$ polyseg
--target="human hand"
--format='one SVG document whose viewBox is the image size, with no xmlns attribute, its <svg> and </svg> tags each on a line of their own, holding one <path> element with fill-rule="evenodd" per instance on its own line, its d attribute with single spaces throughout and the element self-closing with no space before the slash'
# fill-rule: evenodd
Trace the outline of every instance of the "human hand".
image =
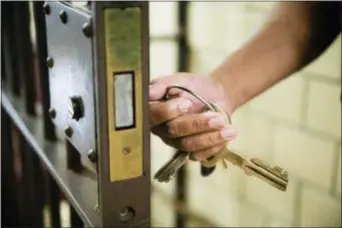
<svg viewBox="0 0 342 228">
<path fill-rule="evenodd" d="M 168 145 L 182 151 L 192 152 L 192 159 L 202 161 L 214 155 L 227 145 L 225 144 L 236 137 L 236 131 L 232 126 L 227 124 L 225 117 L 221 114 L 213 112 L 203 112 L 204 104 L 186 92 L 176 89 L 171 89 L 168 94 L 171 98 L 167 100 L 163 100 L 168 86 L 177 85 L 184 87 L 188 89 L 221 107 L 226 113 L 230 115 L 232 111 L 228 97 L 226 95 L 222 86 L 211 78 L 188 73 L 178 73 L 174 75 L 161 77 L 151 82 L 149 95 L 150 97 L 150 115 L 151 129 L 152 133 L 158 136 Z"/>
</svg>

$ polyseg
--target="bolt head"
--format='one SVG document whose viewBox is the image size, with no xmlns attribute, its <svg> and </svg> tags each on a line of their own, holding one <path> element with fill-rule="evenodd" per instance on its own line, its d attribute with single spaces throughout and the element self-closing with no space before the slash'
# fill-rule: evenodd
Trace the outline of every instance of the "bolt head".
<svg viewBox="0 0 342 228">
<path fill-rule="evenodd" d="M 47 15 L 49 15 L 51 11 L 51 9 L 48 3 L 44 3 L 43 8 L 44 13 Z"/>
<path fill-rule="evenodd" d="M 52 108 L 49 109 L 49 114 L 52 119 L 54 119 L 56 116 L 56 110 Z"/>
<path fill-rule="evenodd" d="M 88 158 L 91 162 L 95 163 L 97 160 L 97 154 L 95 150 L 91 149 L 88 151 Z"/>
<path fill-rule="evenodd" d="M 73 131 L 71 127 L 69 126 L 67 126 L 64 130 L 64 132 L 67 137 L 71 137 L 73 133 Z"/>
<path fill-rule="evenodd" d="M 82 30 L 85 36 L 87 37 L 91 37 L 93 32 L 92 30 L 92 26 L 91 23 L 84 23 L 82 27 Z"/>
<path fill-rule="evenodd" d="M 135 215 L 135 210 L 134 212 L 133 208 L 129 207 L 126 207 L 122 209 L 121 210 L 119 213 L 120 220 L 123 222 L 127 222 L 133 219 Z"/>
<path fill-rule="evenodd" d="M 60 19 L 63 24 L 65 24 L 67 21 L 67 15 L 65 11 L 63 9 L 61 12 L 60 10 L 59 17 Z"/>
<path fill-rule="evenodd" d="M 125 147 L 122 149 L 122 153 L 126 155 L 130 153 L 131 152 L 131 148 L 129 147 Z"/>
<path fill-rule="evenodd" d="M 46 61 L 46 63 L 48 68 L 52 68 L 54 64 L 53 58 L 52 57 L 48 57 Z"/>
</svg>

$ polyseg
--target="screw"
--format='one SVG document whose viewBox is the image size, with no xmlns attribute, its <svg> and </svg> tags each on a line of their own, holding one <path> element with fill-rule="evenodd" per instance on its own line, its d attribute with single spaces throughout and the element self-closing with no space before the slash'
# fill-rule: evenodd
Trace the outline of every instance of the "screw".
<svg viewBox="0 0 342 228">
<path fill-rule="evenodd" d="M 91 37 L 92 35 L 92 27 L 91 23 L 84 23 L 82 27 L 82 30 L 85 36 L 87 37 Z"/>
<path fill-rule="evenodd" d="M 49 7 L 48 3 L 44 3 L 43 8 L 44 13 L 47 15 L 49 15 L 51 11 L 50 6 Z"/>
<path fill-rule="evenodd" d="M 135 215 L 135 213 L 133 209 L 134 208 L 128 207 L 124 208 L 119 212 L 120 221 L 121 220 L 123 222 L 127 222 L 133 219 Z"/>
<path fill-rule="evenodd" d="M 60 10 L 59 17 L 61 21 L 61 22 L 65 24 L 67 21 L 67 15 L 65 11 L 63 9 L 61 12 Z"/>
<path fill-rule="evenodd" d="M 71 127 L 69 126 L 67 126 L 64 131 L 66 135 L 66 136 L 71 137 L 73 133 L 73 131 Z"/>
<path fill-rule="evenodd" d="M 50 117 L 54 119 L 56 116 L 56 110 L 52 108 L 51 109 L 50 107 L 49 112 Z"/>
<path fill-rule="evenodd" d="M 88 151 L 88 157 L 91 162 L 95 163 L 97 160 L 97 152 L 96 154 L 95 150 L 91 149 Z"/>
<path fill-rule="evenodd" d="M 122 149 L 122 153 L 126 155 L 130 153 L 131 152 L 131 148 L 129 147 L 125 147 Z"/>
<path fill-rule="evenodd" d="M 54 64 L 54 62 L 52 57 L 48 57 L 46 63 L 49 68 L 52 68 Z"/>
</svg>

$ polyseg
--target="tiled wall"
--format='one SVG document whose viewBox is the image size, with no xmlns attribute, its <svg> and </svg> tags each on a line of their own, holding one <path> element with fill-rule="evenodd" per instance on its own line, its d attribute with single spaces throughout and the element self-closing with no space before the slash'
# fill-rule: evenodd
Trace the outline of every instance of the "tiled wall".
<svg viewBox="0 0 342 228">
<path fill-rule="evenodd" d="M 289 171 L 290 182 L 287 193 L 281 192 L 252 177 L 247 177 L 237 168 L 230 166 L 227 171 L 220 167 L 209 179 L 200 177 L 198 164 L 189 163 L 189 204 L 193 211 L 211 220 L 214 225 L 221 226 L 341 226 L 341 145 L 341 105 L 340 101 L 341 63 L 341 35 L 328 50 L 312 64 L 248 103 L 234 114 L 233 121 L 239 133 L 238 139 L 230 144 L 233 148 L 249 156 L 256 156 L 272 164 L 279 165 Z M 191 72 L 206 73 L 211 70 L 255 32 L 274 2 L 192 2 L 190 8 L 190 42 L 192 51 Z M 155 42 L 151 42 L 151 78 L 176 71 L 176 50 L 174 42 Z M 175 30 L 175 2 L 152 2 L 151 7 L 151 34 L 166 33 L 171 34 Z M 162 196 L 153 193 L 153 226 L 173 226 L 173 208 L 162 200 Z M 172 149 L 166 146 L 156 137 L 152 137 L 152 169 L 153 173 L 171 155 Z M 154 186 L 170 195 L 174 189 L 173 184 L 160 184 L 153 182 Z M 187 226 L 200 226 L 201 224 L 193 220 Z"/>
</svg>

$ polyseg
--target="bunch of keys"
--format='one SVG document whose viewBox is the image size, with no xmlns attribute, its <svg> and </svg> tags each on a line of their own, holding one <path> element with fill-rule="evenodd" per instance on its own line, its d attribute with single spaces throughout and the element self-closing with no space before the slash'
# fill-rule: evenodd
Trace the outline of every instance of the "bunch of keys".
<svg viewBox="0 0 342 228">
<path fill-rule="evenodd" d="M 225 148 L 212 157 L 204 161 L 201 161 L 201 167 L 202 175 L 208 175 L 213 172 L 218 162 L 221 161 L 224 167 L 227 168 L 226 160 L 227 161 L 243 169 L 246 175 L 251 176 L 253 175 L 275 187 L 282 191 L 286 191 L 288 183 L 288 173 L 278 166 L 272 167 L 260 159 L 256 158 L 248 159 L 238 153 L 233 151 L 227 146 Z M 190 152 L 177 151 L 173 157 L 163 166 L 158 170 L 154 177 L 156 179 L 160 182 L 165 182 L 167 183 L 171 181 L 177 172 L 190 158 Z M 167 88 L 166 95 L 171 88 L 179 89 L 187 92 L 202 102 L 205 106 L 207 110 L 221 113 L 226 117 L 229 124 L 231 123 L 230 117 L 217 105 L 208 101 L 202 97 L 194 93 L 189 89 L 176 85 L 174 85 Z"/>
</svg>

